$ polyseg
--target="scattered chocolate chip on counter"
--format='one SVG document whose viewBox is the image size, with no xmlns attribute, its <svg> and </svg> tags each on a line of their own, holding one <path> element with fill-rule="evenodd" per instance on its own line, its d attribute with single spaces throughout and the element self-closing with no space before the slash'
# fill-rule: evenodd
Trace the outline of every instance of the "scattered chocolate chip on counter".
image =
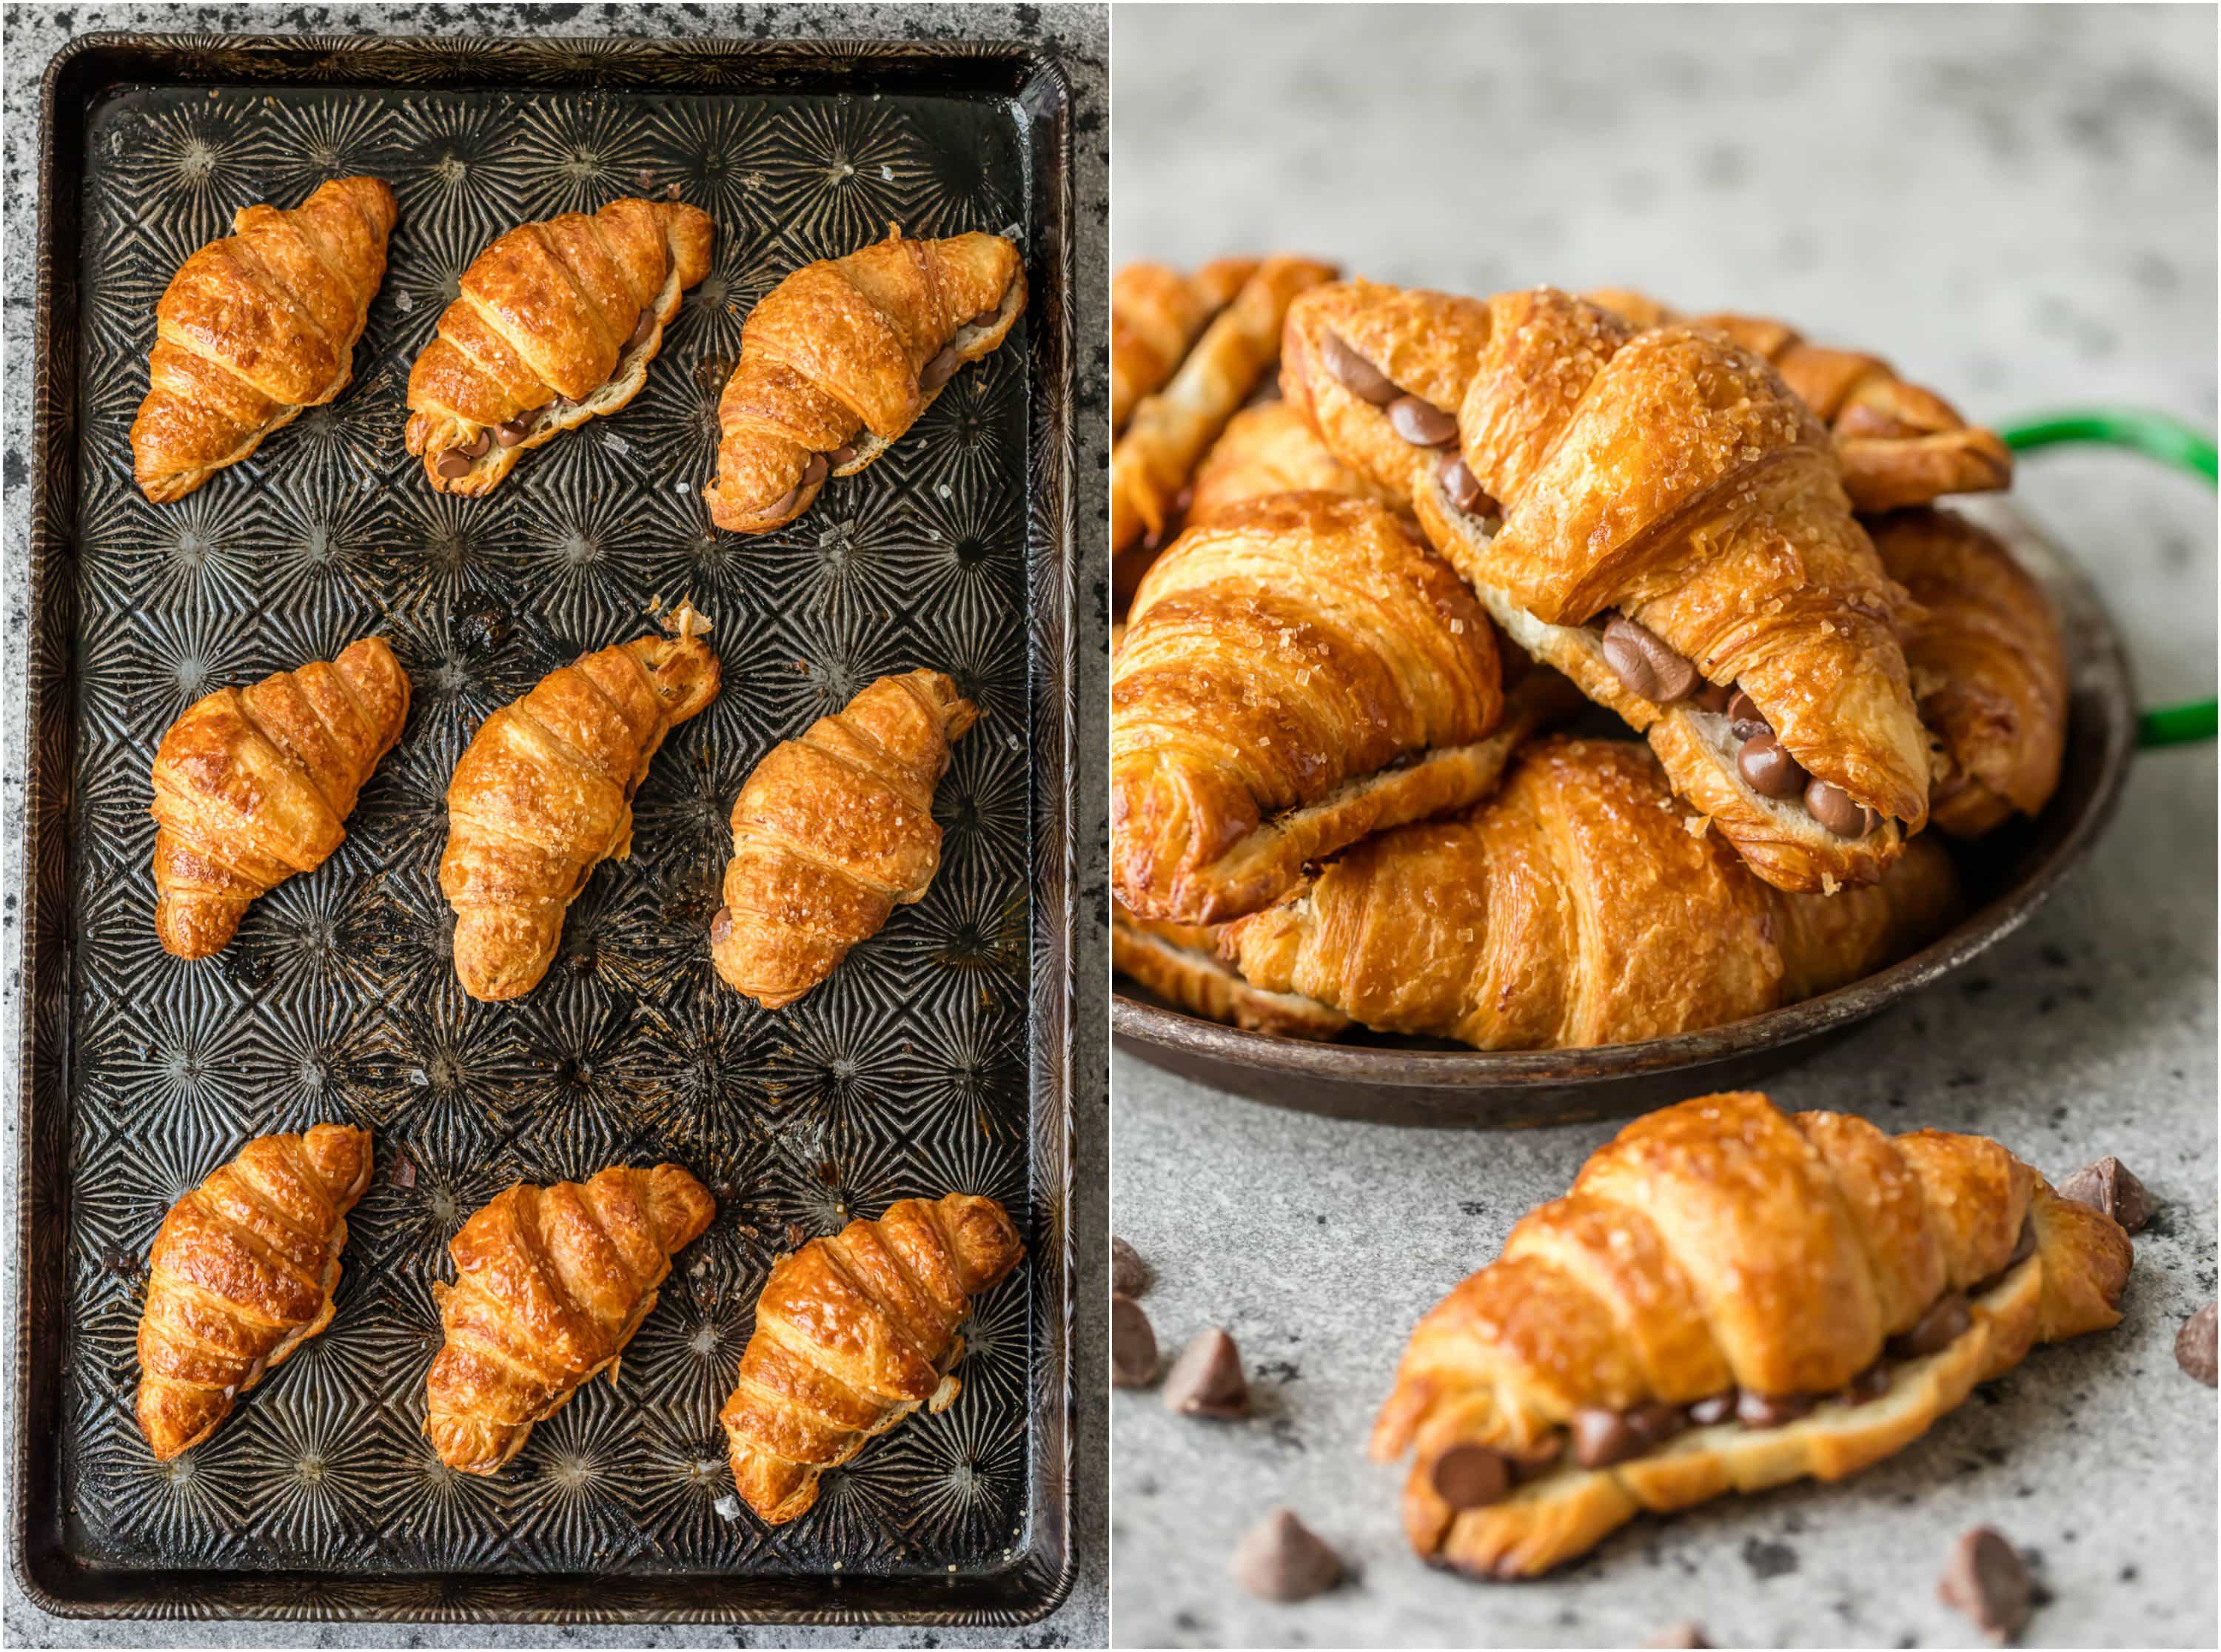
<svg viewBox="0 0 2221 1652">
<path fill-rule="evenodd" d="M 1145 1387 L 1155 1380 L 1161 1359 L 1154 1329 L 1144 1310 L 1127 1294 L 1113 1295 L 1111 1312 L 1111 1343 L 1114 1386 L 1129 1387 Z"/>
<path fill-rule="evenodd" d="M 1196 1337 L 1180 1355 L 1164 1381 L 1165 1405 L 1179 1414 L 1230 1420 L 1247 1415 L 1249 1406 L 1248 1387 L 1235 1340 L 1223 1330 L 1213 1326 Z"/>
<path fill-rule="evenodd" d="M 1289 1509 L 1279 1506 L 1247 1533 L 1236 1547 L 1230 1569 L 1236 1581 L 1251 1594 L 1267 1600 L 1284 1603 L 1305 1599 L 1331 1588 L 1342 1579 L 1342 1566 L 1337 1555 Z"/>
<path fill-rule="evenodd" d="M 1992 1641 L 2001 1643 L 2018 1634 L 2030 1619 L 2035 1602 L 2034 1585 L 2024 1561 L 2010 1543 L 1994 1530 L 1982 1526 L 1963 1534 L 1955 1543 L 1938 1585 L 1939 1599 L 1964 1615 Z"/>
<path fill-rule="evenodd" d="M 1655 1649 L 1710 1649 L 1712 1643 L 1706 1639 L 1701 1627 L 1693 1622 L 1685 1621 L 1669 1627 L 1643 1643 L 1645 1647 Z"/>
<path fill-rule="evenodd" d="M 2210 1387 L 2217 1386 L 2217 1306 L 2211 1301 L 2186 1319 L 2175 1339 L 2174 1354 L 2179 1365 L 2187 1375 Z"/>
<path fill-rule="evenodd" d="M 1111 1273 L 1114 1293 L 1123 1296 L 1137 1298 L 1145 1293 L 1152 1279 L 1151 1270 L 1130 1244 L 1121 1237 L 1113 1237 L 1111 1246 Z"/>
<path fill-rule="evenodd" d="M 2094 1208 L 2113 1219 L 2126 1231 L 2134 1235 L 2147 1226 L 2156 1208 L 2146 1188 L 2117 1156 L 2107 1155 L 2074 1172 L 2056 1190 L 2061 1198 Z"/>
</svg>

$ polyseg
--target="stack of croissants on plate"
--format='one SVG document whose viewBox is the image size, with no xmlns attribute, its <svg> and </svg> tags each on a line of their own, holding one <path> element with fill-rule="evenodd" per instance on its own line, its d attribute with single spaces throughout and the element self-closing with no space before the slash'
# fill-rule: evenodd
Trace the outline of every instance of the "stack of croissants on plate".
<svg viewBox="0 0 2221 1652">
<path fill-rule="evenodd" d="M 2061 776 L 2069 689 L 2063 640 L 2047 593 L 1995 536 L 1935 501 L 2008 484 L 2006 446 L 1874 357 L 1811 344 L 1786 324 L 1731 315 L 1683 317 L 1636 293 L 1530 290 L 1478 299 L 1350 280 L 1311 259 L 1275 257 L 1179 271 L 1137 265 L 1114 277 L 1112 533 L 1123 620 L 1113 635 L 1110 757 L 1114 960 L 1121 972 L 1187 1012 L 1261 1032 L 1323 1040 L 1358 1027 L 1506 1051 L 1625 1044 L 1728 1024 L 1842 987 L 1923 947 L 1956 920 L 1968 844 L 2045 805 Z"/>
<path fill-rule="evenodd" d="M 439 886 L 455 913 L 453 964 L 465 993 L 497 1003 L 532 992 L 550 969 L 566 913 L 600 862 L 630 855 L 634 798 L 671 730 L 708 708 L 721 689 L 709 619 L 681 600 L 647 634 L 582 655 L 483 721 L 452 773 Z M 751 535 L 781 528 L 904 434 L 957 371 L 1003 344 L 1026 302 L 1022 258 L 1010 239 L 980 233 L 913 241 L 893 230 L 885 240 L 795 270 L 752 309 L 718 406 L 717 472 L 703 494 L 716 525 Z M 438 491 L 483 496 L 508 478 L 528 451 L 623 408 L 641 390 L 685 295 L 708 274 L 715 225 L 679 201 L 630 198 L 510 229 L 475 258 L 409 374 L 406 443 Z M 954 1192 L 810 1241 L 773 1266 L 723 1418 L 740 1493 L 769 1522 L 809 1509 L 820 1476 L 917 1406 L 948 1404 L 971 1298 L 1010 1275 L 1022 1256 L 1017 1229 L 994 1200 Z M 802 997 L 932 882 L 941 854 L 933 793 L 977 710 L 941 670 L 885 676 L 762 757 L 735 801 L 722 904 L 704 941 L 721 979 L 769 1009 Z M 715 1214 L 709 1192 L 680 1166 L 609 1167 L 580 1183 L 512 1187 L 467 1219 L 450 1247 L 457 1281 L 437 1287 L 446 1342 L 427 1377 L 428 1431 L 441 1460 L 461 1472 L 492 1474 L 578 1387 L 616 1362 L 680 1251 Z M 253 204 L 181 265 L 159 303 L 148 391 L 131 431 L 136 482 L 156 505 L 183 498 L 348 384 L 398 213 L 392 189 L 373 177 L 328 181 L 293 209 Z M 162 737 L 152 764 L 156 934 L 172 955 L 199 960 L 229 944 L 254 899 L 330 859 L 366 782 L 404 735 L 411 683 L 387 641 L 372 636 L 247 687 L 227 686 L 194 702 Z M 141 1431 L 163 1460 L 207 1439 L 246 1391 L 332 1319 L 348 1213 L 371 1177 L 369 1132 L 322 1123 L 302 1133 L 260 1137 L 171 1208 L 153 1243 L 140 1335 Z"/>
</svg>

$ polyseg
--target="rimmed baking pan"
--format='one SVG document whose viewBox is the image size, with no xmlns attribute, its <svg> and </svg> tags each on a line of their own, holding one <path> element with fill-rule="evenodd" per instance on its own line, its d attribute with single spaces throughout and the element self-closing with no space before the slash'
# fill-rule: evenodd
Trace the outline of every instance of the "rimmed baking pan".
<svg viewBox="0 0 2221 1652">
<path fill-rule="evenodd" d="M 1073 993 L 1072 243 L 1067 84 L 1052 56 L 1004 44 L 102 37 L 73 42 L 45 79 L 36 393 L 30 784 L 14 1516 L 17 1573 L 34 1602 L 67 1616 L 1008 1624 L 1048 1612 L 1071 1580 L 1070 1076 Z M 673 733 L 638 798 L 632 859 L 597 870 L 542 987 L 508 1005 L 473 1004 L 454 984 L 436 878 L 447 774 L 479 720 L 566 658 L 645 630 L 644 606 L 686 594 L 713 619 L 725 686 L 713 709 Z M 1002 1199 L 1028 1237 L 1028 1265 L 980 1308 L 956 1406 L 906 1424 L 831 1477 L 810 1516 L 770 1529 L 734 1499 L 716 1419 L 772 1256 L 899 1198 L 960 1187 Z M 1027 255 L 1029 307 L 1007 346 L 958 378 L 887 458 L 765 539 L 716 533 L 697 495 L 714 466 L 716 402 L 750 305 L 791 268 L 879 238 L 892 221 L 915 235 L 1009 229 Z M 511 224 L 630 194 L 674 194 L 716 219 L 716 254 L 633 406 L 536 452 L 486 500 L 436 496 L 400 442 L 408 368 L 474 253 Z M 716 983 L 705 953 L 732 797 L 758 757 L 877 674 L 921 665 L 949 670 L 985 714 L 939 790 L 945 857 L 931 892 L 792 1008 L 766 1013 Z M 492 1480 L 445 1472 L 422 1437 L 422 1375 L 440 1335 L 430 1290 L 459 1221 L 504 1185 L 669 1157 L 692 1168 L 721 1204 L 610 1381 L 590 1384 Z M 350 388 L 177 505 L 150 507 L 132 485 L 128 429 L 144 388 L 155 302 L 176 264 L 253 200 L 294 204 L 323 178 L 358 171 L 392 181 L 401 215 Z M 160 732 L 200 692 L 318 657 L 371 632 L 389 637 L 413 676 L 416 706 L 330 863 L 258 901 L 229 949 L 196 965 L 165 955 L 152 933 L 148 765 Z M 251 1135 L 328 1117 L 372 1126 L 379 1169 L 354 1219 L 335 1324 L 258 1389 L 207 1445 L 159 1467 L 132 1426 L 141 1262 L 166 1207 Z"/>
<path fill-rule="evenodd" d="M 1481 1052 L 1448 1043 L 1362 1032 L 1326 1044 L 1236 1029 L 1177 1011 L 1118 976 L 1110 1022 L 1118 1047 L 1164 1069 L 1242 1096 L 1298 1110 L 1396 1124 L 1517 1127 L 1632 1114 L 1711 1090 L 1754 1083 L 1799 1061 L 1826 1042 L 1959 969 L 2025 922 L 2091 849 L 2118 804 L 2137 736 L 2136 702 L 2125 651 L 2090 581 L 2018 513 L 1993 501 L 1953 502 L 2002 537 L 2049 593 L 2061 617 L 2070 669 L 2071 695 L 2065 762 L 2058 790 L 2038 820 L 2016 821 L 1973 845 L 1952 845 L 1969 899 L 1969 915 L 1943 938 L 1900 963 L 1832 993 L 1718 1028 L 1629 1044 L 1573 1050 Z"/>
</svg>

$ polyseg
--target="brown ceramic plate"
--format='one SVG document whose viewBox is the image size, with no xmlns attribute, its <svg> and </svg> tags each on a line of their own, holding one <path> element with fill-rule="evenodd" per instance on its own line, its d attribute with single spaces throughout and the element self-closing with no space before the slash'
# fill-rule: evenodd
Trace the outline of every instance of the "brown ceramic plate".
<svg viewBox="0 0 2221 1652">
<path fill-rule="evenodd" d="M 1850 1028 L 1959 969 L 2022 925 L 2090 850 L 2118 803 L 2136 733 L 2135 700 L 2125 651 L 2093 586 L 2071 560 L 2006 505 L 1978 501 L 1959 507 L 2003 538 L 2049 591 L 2061 617 L 2073 686 L 2065 764 L 2058 792 L 2038 820 L 2014 822 L 1958 855 L 1971 906 L 1968 917 L 1941 939 L 1893 966 L 1836 992 L 1724 1026 L 1630 1044 L 1570 1050 L 1480 1052 L 1450 1043 L 1361 1032 L 1327 1044 L 1241 1031 L 1171 1009 L 1120 976 L 1112 1006 L 1112 1030 L 1122 1049 L 1174 1073 L 1249 1098 L 1298 1110 L 1392 1123 L 1513 1127 L 1630 1114 L 1707 1091 L 1750 1083 L 1792 1065 Z"/>
</svg>

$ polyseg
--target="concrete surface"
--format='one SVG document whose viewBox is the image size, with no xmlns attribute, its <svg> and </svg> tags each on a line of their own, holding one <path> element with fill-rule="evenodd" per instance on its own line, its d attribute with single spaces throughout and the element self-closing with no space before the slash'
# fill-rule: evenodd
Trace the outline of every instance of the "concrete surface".
<svg viewBox="0 0 2221 1652">
<path fill-rule="evenodd" d="M 68 39 L 93 30 L 698 36 L 804 31 L 828 37 L 1033 38 L 1064 55 L 1074 94 L 1075 317 L 1080 587 L 1079 635 L 1101 635 L 1105 589 L 1104 461 L 1104 362 L 1107 22 L 1100 6 L 959 5 L 421 5 L 178 6 L 147 4 L 7 8 L 4 198 L 6 242 L 4 507 L 4 658 L 0 658 L 0 946 L 8 962 L 0 986 L 0 1020 L 14 1049 L 17 1010 L 18 895 L 22 873 L 24 742 L 22 719 L 28 615 L 28 427 L 36 215 L 39 79 L 53 52 Z M 10 1572 L 4 1585 L 4 1641 L 16 1646 L 615 1647 L 778 1646 L 1103 1646 L 1107 1636 L 1104 1418 L 1098 1388 L 1082 1376 L 1076 1438 L 1073 1541 L 1080 1564 L 1067 1603 L 1043 1622 L 1018 1630 L 901 1631 L 445 1626 L 71 1622 L 43 1615 L 22 1597 Z M 1074 1244 L 1078 1249 L 1076 1371 L 1102 1370 L 1107 1093 L 1103 1081 L 1105 1015 L 1094 993 L 1082 993 L 1076 1033 Z M 1082 822 L 1082 913 L 1104 909 L 1103 789 L 1100 767 L 1083 764 L 1077 818 Z M 1082 749 L 1100 749 L 1105 677 L 1101 656 L 1084 648 L 1077 696 Z M 15 1164 L 16 1063 L 0 1062 L 0 1154 Z M 1098 982 L 1108 967 L 1099 926 L 1084 924 L 1078 978 Z M 13 1243 L 5 1263 L 12 1362 Z M 11 1187 L 0 1227 L 15 1233 Z"/>
<path fill-rule="evenodd" d="M 1115 1055 L 1114 1224 L 1159 1269 L 1147 1304 L 1169 1354 L 1211 1322 L 1234 1332 L 1258 1387 L 1259 1415 L 1231 1425 L 1176 1418 L 1151 1392 L 1113 1395 L 1115 1637 L 1121 1645 L 1631 1645 L 1686 1618 L 1722 1645 L 1979 1645 L 1933 1589 L 1949 1540 L 1986 1521 L 2034 1552 L 2051 1596 L 2026 1633 L 2029 1644 L 2210 1646 L 2215 1643 L 2215 1397 L 2174 1367 L 2174 1327 L 2215 1292 L 2215 758 L 2209 746 L 2140 757 L 2120 815 L 2091 863 L 2036 920 L 1968 971 L 1776 1082 L 1782 1102 L 1992 1134 L 2054 1175 L 2112 1150 L 2145 1177 L 2165 1210 L 2139 1242 L 2125 1324 L 2109 1334 L 2036 1354 L 1900 1456 L 1836 1488 L 1799 1485 L 1630 1527 L 1586 1562 L 1542 1583 L 1490 1588 L 1429 1571 L 1408 1553 L 1397 1521 L 1402 1470 L 1367 1462 L 1365 1439 L 1412 1323 L 1611 1132 L 1603 1124 L 1506 1135 L 1413 1131 L 1320 1120 L 1219 1095 Z M 1993 421 L 2074 403 L 2148 405 L 2212 429 L 2215 420 L 2215 19 L 2211 10 L 2133 8 L 1198 9 L 1117 8 L 1115 256 L 1187 262 L 1232 250 L 1304 247 L 1383 279 L 1481 292 L 1525 283 L 1641 284 L 1675 302 L 1794 316 L 1816 337 L 1874 348 Z M 2124 456 L 2043 454 L 2025 463 L 2018 502 L 2093 569 L 2130 643 L 2147 704 L 2213 692 L 2214 502 L 2206 488 Z M 1225 1574 L 1236 1539 L 1273 1503 L 1290 1504 L 1355 1564 L 1355 1584 L 1295 1607 L 1251 1600 Z"/>
</svg>

